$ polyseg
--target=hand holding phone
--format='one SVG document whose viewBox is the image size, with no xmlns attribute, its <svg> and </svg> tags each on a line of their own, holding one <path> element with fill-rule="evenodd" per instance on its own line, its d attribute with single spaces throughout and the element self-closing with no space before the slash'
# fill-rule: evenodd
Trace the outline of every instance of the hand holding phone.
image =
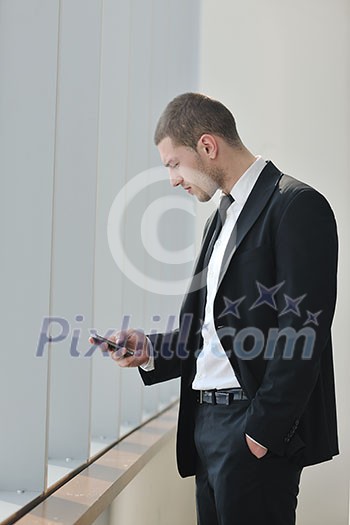
<svg viewBox="0 0 350 525">
<path fill-rule="evenodd" d="M 93 343 L 97 345 L 101 345 L 105 343 L 108 345 L 108 350 L 112 351 L 116 351 L 119 350 L 124 347 L 123 345 L 119 345 L 112 341 L 99 335 L 100 334 L 95 334 L 90 336 L 90 338 L 93 342 Z M 134 355 L 133 351 L 129 349 L 127 349 L 126 353 L 121 357 L 129 357 Z"/>
</svg>

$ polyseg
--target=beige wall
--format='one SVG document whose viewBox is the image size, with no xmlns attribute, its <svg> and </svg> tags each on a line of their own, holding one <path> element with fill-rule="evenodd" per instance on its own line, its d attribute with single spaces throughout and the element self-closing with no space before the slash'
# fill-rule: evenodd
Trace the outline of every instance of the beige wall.
<svg viewBox="0 0 350 525">
<path fill-rule="evenodd" d="M 339 412 L 339 424 L 342 455 L 332 462 L 305 470 L 302 483 L 297 525 L 348 525 L 349 463 L 349 445 L 350 441 L 348 400 L 350 359 L 347 331 L 349 315 L 349 214 L 350 172 L 349 168 L 350 112 L 350 8 L 348 0 L 298 0 L 283 2 L 275 0 L 247 0 L 243 2 L 202 0 L 200 90 L 224 102 L 235 114 L 242 139 L 252 151 L 274 161 L 281 170 L 309 183 L 324 193 L 333 206 L 338 220 L 340 240 L 339 297 L 334 329 L 335 358 Z M 208 211 L 208 206 L 198 206 L 203 221 Z"/>
</svg>

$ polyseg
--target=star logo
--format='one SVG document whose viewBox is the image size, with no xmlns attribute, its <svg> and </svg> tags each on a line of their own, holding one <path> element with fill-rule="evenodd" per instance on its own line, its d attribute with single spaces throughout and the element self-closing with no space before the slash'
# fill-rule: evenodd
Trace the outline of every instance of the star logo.
<svg viewBox="0 0 350 525">
<path fill-rule="evenodd" d="M 225 297 L 224 296 L 225 307 L 219 317 L 220 318 L 226 315 L 230 314 L 239 319 L 240 319 L 240 315 L 238 309 L 241 303 L 245 300 L 246 296 L 245 296 L 235 301 L 232 301 Z"/>
<path fill-rule="evenodd" d="M 313 313 L 307 310 L 307 319 L 304 323 L 304 326 L 311 323 L 317 326 L 319 326 L 318 318 L 319 316 L 322 312 L 322 310 L 318 311 L 317 313 Z"/>
<path fill-rule="evenodd" d="M 255 302 L 250 308 L 250 310 L 254 309 L 260 306 L 265 304 L 276 310 L 277 308 L 275 297 L 276 294 L 283 285 L 284 285 L 285 281 L 270 288 L 266 287 L 257 281 L 256 283 L 258 288 L 259 293 L 259 297 Z"/>
<path fill-rule="evenodd" d="M 300 312 L 299 306 L 302 301 L 303 301 L 307 294 L 305 294 L 297 298 L 293 299 L 287 295 L 285 293 L 284 295 L 286 305 L 285 307 L 279 315 L 281 316 L 286 314 L 288 313 L 292 313 L 300 317 L 301 313 Z"/>
</svg>

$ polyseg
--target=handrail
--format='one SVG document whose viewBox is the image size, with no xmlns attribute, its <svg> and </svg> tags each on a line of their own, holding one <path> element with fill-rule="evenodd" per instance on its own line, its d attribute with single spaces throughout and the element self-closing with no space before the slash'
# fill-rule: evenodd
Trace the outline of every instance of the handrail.
<svg viewBox="0 0 350 525">
<path fill-rule="evenodd" d="M 10 525 L 16 522 L 19 525 L 41 525 L 45 524 L 86 525 L 94 522 L 141 470 L 174 435 L 177 421 L 178 404 L 177 402 L 170 407 L 133 431 L 117 443 L 112 445 L 75 472 L 48 493 L 44 495 L 38 500 L 25 507 L 4 521 L 2 525 Z"/>
</svg>

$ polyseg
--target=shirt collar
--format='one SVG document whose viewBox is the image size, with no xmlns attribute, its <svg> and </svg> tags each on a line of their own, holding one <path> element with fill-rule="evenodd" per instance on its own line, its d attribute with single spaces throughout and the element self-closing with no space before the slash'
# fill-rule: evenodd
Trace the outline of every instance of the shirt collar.
<svg viewBox="0 0 350 525">
<path fill-rule="evenodd" d="M 239 179 L 233 187 L 230 193 L 238 205 L 243 206 L 248 198 L 260 174 L 266 165 L 266 161 L 260 156 L 256 156 L 256 160 L 244 173 Z"/>
</svg>

